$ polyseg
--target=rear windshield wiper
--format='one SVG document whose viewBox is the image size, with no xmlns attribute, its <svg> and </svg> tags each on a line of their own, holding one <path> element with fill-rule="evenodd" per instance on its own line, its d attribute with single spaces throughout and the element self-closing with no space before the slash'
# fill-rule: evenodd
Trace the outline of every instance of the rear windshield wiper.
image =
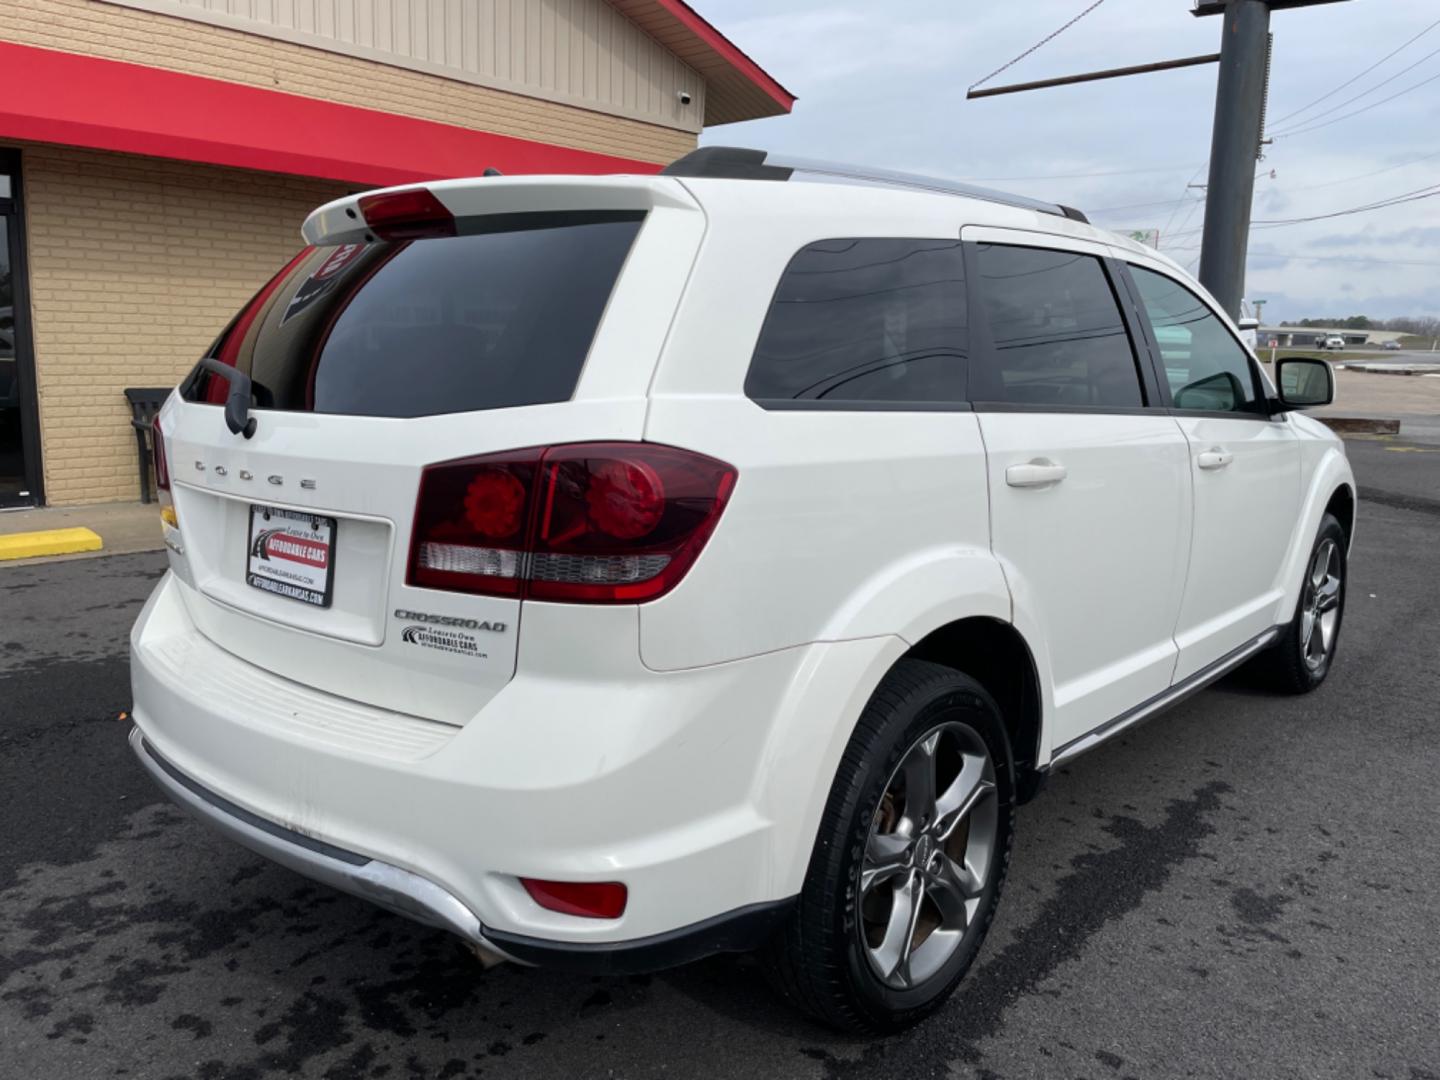
<svg viewBox="0 0 1440 1080">
<path fill-rule="evenodd" d="M 247 439 L 253 438 L 256 428 L 256 420 L 249 416 L 252 388 L 251 380 L 247 374 L 213 357 L 204 357 L 199 364 L 200 368 L 228 381 L 230 389 L 224 407 L 225 423 L 232 434 L 242 434 Z"/>
</svg>

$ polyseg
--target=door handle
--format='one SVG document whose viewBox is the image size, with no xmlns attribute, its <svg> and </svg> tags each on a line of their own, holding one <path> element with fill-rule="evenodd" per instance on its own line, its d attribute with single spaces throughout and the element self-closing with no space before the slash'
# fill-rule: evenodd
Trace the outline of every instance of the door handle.
<svg viewBox="0 0 1440 1080">
<path fill-rule="evenodd" d="M 1202 452 L 1197 456 L 1197 464 L 1200 469 L 1209 470 L 1221 469 L 1229 465 L 1233 459 L 1233 453 L 1226 451 L 1219 447 L 1214 447 Z"/>
<path fill-rule="evenodd" d="M 1038 458 L 1026 463 L 1012 465 L 1006 468 L 1005 476 L 1007 485 L 1019 488 L 1038 488 L 1054 485 L 1066 477 L 1067 471 L 1064 466 L 1044 458 Z"/>
</svg>

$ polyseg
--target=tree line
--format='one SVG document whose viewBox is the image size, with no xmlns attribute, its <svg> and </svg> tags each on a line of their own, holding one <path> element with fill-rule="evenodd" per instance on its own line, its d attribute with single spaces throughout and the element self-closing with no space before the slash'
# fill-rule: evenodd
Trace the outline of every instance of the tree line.
<svg viewBox="0 0 1440 1080">
<path fill-rule="evenodd" d="M 1346 317 L 1314 318 L 1304 318 L 1290 324 L 1302 327 L 1328 327 L 1358 330 L 1381 330 L 1394 331 L 1421 336 L 1440 337 L 1440 317 L 1430 316 L 1408 316 L 1385 319 L 1374 319 L 1360 314 Z"/>
</svg>

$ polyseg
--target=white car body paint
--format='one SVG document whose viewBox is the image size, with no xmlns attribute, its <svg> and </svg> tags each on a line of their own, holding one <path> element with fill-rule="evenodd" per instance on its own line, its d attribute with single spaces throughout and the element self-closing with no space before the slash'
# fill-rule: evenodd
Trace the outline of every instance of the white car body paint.
<svg viewBox="0 0 1440 1080">
<path fill-rule="evenodd" d="M 571 401 L 410 419 L 265 411 L 252 440 L 230 435 L 215 407 L 171 397 L 162 414 L 179 528 L 167 532 L 170 567 L 132 631 L 134 718 L 141 736 L 178 771 L 259 819 L 411 872 L 444 888 L 490 929 L 561 943 L 630 942 L 799 892 L 834 771 L 860 713 L 883 674 L 929 632 L 976 616 L 1016 628 L 1035 662 L 1041 721 L 1035 764 L 1292 615 L 1309 546 L 1331 496 L 1355 484 L 1338 438 L 1308 418 L 1189 418 L 1158 407 L 1129 414 L 947 410 L 767 411 L 743 394 L 755 341 L 785 265 L 807 242 L 836 237 L 959 237 L 1075 251 L 1142 265 L 1200 290 L 1164 255 L 1074 220 L 953 195 L 872 185 L 628 177 L 501 177 L 429 185 L 455 216 L 552 210 L 641 209 L 648 215 L 609 300 Z M 589 440 L 647 440 L 714 456 L 738 470 L 736 488 L 700 558 L 672 592 L 645 604 L 597 606 L 451 593 L 405 583 L 421 468 L 468 455 Z M 248 506 L 258 502 L 331 516 L 339 522 L 334 606 L 313 609 L 244 585 Z M 539 907 L 518 877 L 627 883 L 630 903 L 618 920 L 578 918 Z M 406 646 L 397 610 L 505 626 L 484 634 L 483 660 Z M 316 210 L 304 228 L 312 244 L 363 241 L 352 196 Z M 1064 465 L 1061 483 L 1010 487 L 1006 469 L 1042 461 Z M 1215 449 L 1234 456 L 1224 468 L 1201 469 L 1198 457 Z"/>
</svg>

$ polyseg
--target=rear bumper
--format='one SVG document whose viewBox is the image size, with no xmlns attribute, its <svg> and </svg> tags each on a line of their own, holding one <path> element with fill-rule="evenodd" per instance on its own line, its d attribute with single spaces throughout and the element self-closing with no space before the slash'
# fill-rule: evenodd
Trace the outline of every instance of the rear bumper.
<svg viewBox="0 0 1440 1080">
<path fill-rule="evenodd" d="M 488 930 L 462 901 L 437 884 L 413 872 L 343 849 L 260 818 L 195 782 L 159 755 L 135 726 L 128 739 L 137 759 L 168 798 L 206 824 L 260 855 L 301 874 L 423 924 L 450 931 L 467 941 L 516 962 L 594 974 L 627 974 L 661 970 L 723 952 L 746 951 L 761 946 L 793 908 L 794 899 L 756 904 L 674 931 L 635 941 L 572 944 Z"/>
<path fill-rule="evenodd" d="M 162 791 L 175 803 L 211 827 L 258 854 L 299 873 L 427 925 L 445 929 L 476 944 L 494 948 L 485 937 L 479 918 L 459 899 L 424 877 L 280 826 L 245 810 L 190 778 L 156 752 L 145 740 L 139 727 L 133 727 L 128 738 L 134 754 Z"/>
<path fill-rule="evenodd" d="M 463 727 L 418 720 L 328 695 L 263 671 L 212 644 L 188 616 L 186 586 L 167 576 L 132 631 L 133 744 L 147 770 L 172 798 L 243 844 L 295 870 L 524 962 L 596 971 L 639 971 L 758 944 L 800 889 L 830 780 L 871 678 L 903 644 L 887 639 L 817 645 L 684 672 L 652 673 L 639 662 L 634 610 L 608 609 L 613 628 L 576 671 L 576 652 L 542 610 L 527 612 L 527 640 L 554 642 L 503 688 Z M 541 909 L 519 883 L 520 876 L 556 880 L 625 882 L 630 904 L 618 920 L 585 919 Z"/>
</svg>

